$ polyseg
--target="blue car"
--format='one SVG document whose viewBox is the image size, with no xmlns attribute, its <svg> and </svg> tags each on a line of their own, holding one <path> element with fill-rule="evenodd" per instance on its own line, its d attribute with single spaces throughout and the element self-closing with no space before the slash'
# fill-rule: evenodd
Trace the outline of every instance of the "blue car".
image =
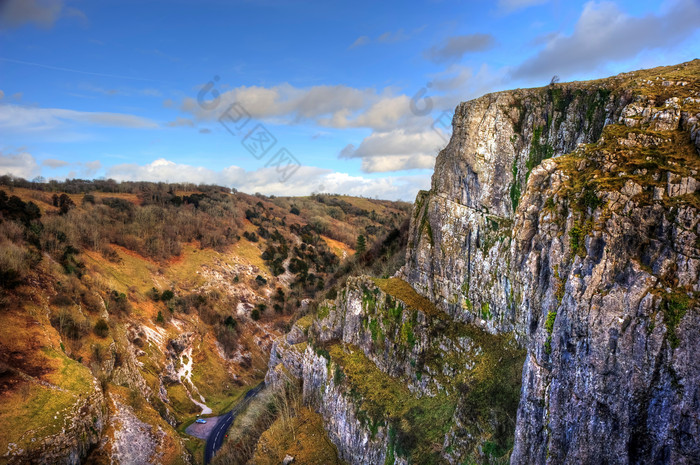
<svg viewBox="0 0 700 465">
<path fill-rule="evenodd" d="M 196 418 L 195 423 L 203 424 L 206 424 L 207 422 L 206 420 L 199 418 L 201 419 L 197 419 Z"/>
</svg>

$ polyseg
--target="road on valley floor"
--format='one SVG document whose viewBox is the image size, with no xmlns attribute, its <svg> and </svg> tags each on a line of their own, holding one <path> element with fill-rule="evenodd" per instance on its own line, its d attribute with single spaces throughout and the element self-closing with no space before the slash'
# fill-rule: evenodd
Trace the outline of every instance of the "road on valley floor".
<svg viewBox="0 0 700 465">
<path fill-rule="evenodd" d="M 238 414 L 243 411 L 248 404 L 265 386 L 264 381 L 259 384 L 247 392 L 244 398 L 234 406 L 232 410 L 220 416 L 216 425 L 210 433 L 206 441 L 204 461 L 205 465 L 209 463 L 219 449 L 223 444 L 228 429 L 231 425 Z"/>
</svg>

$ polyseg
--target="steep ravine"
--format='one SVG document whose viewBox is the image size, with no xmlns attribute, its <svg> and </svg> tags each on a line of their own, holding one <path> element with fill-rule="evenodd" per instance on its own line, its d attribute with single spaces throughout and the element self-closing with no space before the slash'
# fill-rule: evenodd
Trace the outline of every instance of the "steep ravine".
<svg viewBox="0 0 700 465">
<path fill-rule="evenodd" d="M 451 141 L 437 158 L 431 191 L 419 193 L 414 209 L 406 265 L 392 281 L 353 279 L 334 303 L 326 302 L 315 318 L 302 321 L 273 351 L 268 379 L 294 375 L 304 382 L 304 399 L 321 413 L 331 439 L 347 463 L 491 463 L 509 458 L 512 464 L 578 463 L 695 463 L 700 454 L 700 366 L 691 359 L 700 349 L 700 60 L 685 64 L 629 73 L 606 79 L 490 94 L 456 107 Z M 495 379 L 501 389 L 489 389 Z"/>
</svg>

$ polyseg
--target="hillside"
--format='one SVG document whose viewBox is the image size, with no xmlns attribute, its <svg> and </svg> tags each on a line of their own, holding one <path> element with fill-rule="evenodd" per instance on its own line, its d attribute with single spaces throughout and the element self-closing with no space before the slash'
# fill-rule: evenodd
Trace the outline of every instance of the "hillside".
<svg viewBox="0 0 700 465">
<path fill-rule="evenodd" d="M 317 195 L 305 198 L 272 198 L 253 196 L 214 186 L 174 185 L 73 180 L 62 183 L 34 183 L 3 176 L 0 181 L 0 420 L 0 458 L 9 463 L 147 463 L 202 463 L 203 441 L 184 434 L 184 429 L 199 415 L 223 413 L 264 377 L 273 340 L 325 295 L 332 295 L 350 270 L 363 269 L 374 249 L 386 252 L 400 250 L 407 231 L 407 204 L 335 195 Z M 372 270 L 390 272 L 401 264 L 380 255 Z M 359 235 L 364 236 L 368 251 L 354 255 Z"/>
<path fill-rule="evenodd" d="M 341 459 L 349 464 L 468 463 L 494 464 L 695 463 L 700 455 L 700 366 L 692 360 L 700 345 L 700 59 L 679 65 L 627 73 L 601 80 L 567 83 L 490 94 L 459 105 L 454 113 L 452 138 L 438 156 L 430 190 L 419 193 L 412 214 L 405 264 L 393 278 L 351 277 L 337 297 L 320 305 L 315 315 L 275 341 L 267 377 L 268 384 L 301 383 L 302 404 L 317 411 Z"/>
</svg>

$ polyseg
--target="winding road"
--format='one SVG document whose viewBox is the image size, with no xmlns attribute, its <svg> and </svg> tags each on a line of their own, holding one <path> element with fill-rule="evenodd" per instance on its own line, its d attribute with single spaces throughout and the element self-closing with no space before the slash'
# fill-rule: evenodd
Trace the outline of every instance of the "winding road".
<svg viewBox="0 0 700 465">
<path fill-rule="evenodd" d="M 218 422 L 210 433 L 206 441 L 204 463 L 208 464 L 222 445 L 226 436 L 226 432 L 238 414 L 247 406 L 251 399 L 255 397 L 265 386 L 264 381 L 259 384 L 247 392 L 244 398 L 231 410 L 225 414 L 219 417 Z"/>
</svg>

